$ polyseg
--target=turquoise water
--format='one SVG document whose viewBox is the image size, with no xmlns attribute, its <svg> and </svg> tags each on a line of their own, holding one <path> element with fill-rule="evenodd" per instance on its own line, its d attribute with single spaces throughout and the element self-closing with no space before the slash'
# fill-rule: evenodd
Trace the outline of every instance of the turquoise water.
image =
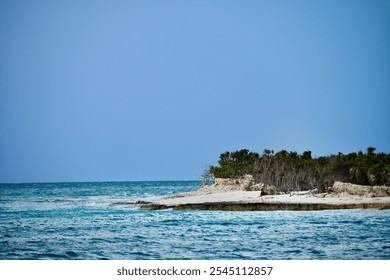
<svg viewBox="0 0 390 280">
<path fill-rule="evenodd" d="M 34 184 L 0 184 L 0 259 L 284 259 L 390 259 L 390 211 L 365 210 L 289 211 L 224 212 L 220 211 L 140 211 L 139 205 L 131 203 L 138 200 L 150 200 L 184 191 L 191 191 L 197 189 L 201 183 L 195 181 L 169 181 L 163 182 L 48 183 Z"/>
</svg>

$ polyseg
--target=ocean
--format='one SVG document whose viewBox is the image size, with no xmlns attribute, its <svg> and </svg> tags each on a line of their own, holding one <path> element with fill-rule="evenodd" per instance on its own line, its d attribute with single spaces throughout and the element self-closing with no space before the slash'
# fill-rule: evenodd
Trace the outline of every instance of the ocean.
<svg viewBox="0 0 390 280">
<path fill-rule="evenodd" d="M 0 184 L 0 259 L 6 260 L 39 259 L 51 260 L 64 259 L 98 260 L 102 259 L 119 260 L 167 260 L 176 259 L 209 260 L 237 259 L 244 260 L 258 259 L 267 260 L 390 260 L 390 210 L 367 210 L 277 211 L 231 212 L 217 211 L 177 211 L 173 210 L 153 211 L 140 210 L 136 201 L 148 201 L 176 193 L 195 190 L 200 187 L 200 181 L 160 181 L 158 182 L 95 182 L 73 183 Z"/>
</svg>

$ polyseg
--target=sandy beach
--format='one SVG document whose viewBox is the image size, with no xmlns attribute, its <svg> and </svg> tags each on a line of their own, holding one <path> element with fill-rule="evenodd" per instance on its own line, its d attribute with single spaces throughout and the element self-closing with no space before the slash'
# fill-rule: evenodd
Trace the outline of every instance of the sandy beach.
<svg viewBox="0 0 390 280">
<path fill-rule="evenodd" d="M 290 194 L 270 195 L 260 195 L 260 191 L 222 191 L 220 190 L 210 191 L 210 187 L 205 190 L 201 188 L 198 191 L 180 194 L 176 196 L 168 197 L 155 201 L 150 202 L 150 204 L 144 206 L 140 209 L 158 210 L 172 208 L 178 210 L 190 209 L 203 210 L 313 210 L 336 209 L 364 208 L 369 209 L 386 209 L 390 208 L 390 196 L 374 196 L 354 195 L 346 192 L 336 193 L 325 193 L 315 194 L 308 191 L 304 192 L 295 192 Z"/>
</svg>

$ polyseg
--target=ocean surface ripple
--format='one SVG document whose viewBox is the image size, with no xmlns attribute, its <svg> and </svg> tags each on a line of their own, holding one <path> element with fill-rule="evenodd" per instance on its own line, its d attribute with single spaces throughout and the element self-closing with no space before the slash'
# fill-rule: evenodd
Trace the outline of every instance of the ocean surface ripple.
<svg viewBox="0 0 390 280">
<path fill-rule="evenodd" d="M 278 259 L 282 260 L 295 259 L 349 259 L 353 260 L 390 259 L 390 211 L 368 210 L 280 211 L 229 212 L 217 211 L 141 211 L 136 201 L 147 201 L 174 194 L 199 188 L 200 181 L 162 181 L 160 182 L 99 182 L 77 183 L 0 184 L 0 259 L 199 259 Z"/>
</svg>

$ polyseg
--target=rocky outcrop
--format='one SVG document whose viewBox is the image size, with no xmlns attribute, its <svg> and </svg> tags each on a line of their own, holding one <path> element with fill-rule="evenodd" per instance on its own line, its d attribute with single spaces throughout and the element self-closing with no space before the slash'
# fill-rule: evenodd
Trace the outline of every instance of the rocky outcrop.
<svg viewBox="0 0 390 280">
<path fill-rule="evenodd" d="M 255 184 L 254 177 L 250 175 L 246 175 L 238 179 L 224 178 L 216 178 L 214 185 L 207 185 L 202 187 L 199 191 L 203 193 L 227 192 L 238 191 L 257 191 L 261 192 L 261 195 L 273 195 L 277 193 L 275 186 L 269 185 L 266 186 L 262 183 Z M 334 182 L 333 186 L 330 188 L 329 193 L 334 196 L 347 195 L 355 195 L 367 197 L 383 197 L 390 196 L 390 186 L 366 186 L 349 183 L 339 182 Z"/>
<path fill-rule="evenodd" d="M 202 187 L 200 191 L 208 193 L 218 192 L 241 191 L 261 191 L 261 195 L 272 195 L 276 193 L 276 189 L 275 186 L 268 185 L 266 186 L 262 183 L 255 184 L 254 179 L 252 175 L 246 175 L 237 179 L 227 178 L 215 178 L 215 183 L 209 186 L 207 185 Z"/>
<path fill-rule="evenodd" d="M 237 179 L 227 178 L 215 178 L 215 181 L 213 185 L 214 188 L 224 189 L 227 191 L 243 191 L 247 190 L 251 187 L 250 186 L 254 185 L 254 180 L 252 175 L 246 175 L 242 177 Z"/>
<path fill-rule="evenodd" d="M 249 175 L 245 175 L 245 176 L 236 179 L 230 178 L 215 178 L 214 183 L 215 184 L 209 185 L 205 185 L 201 187 L 200 191 L 204 193 L 222 192 L 239 191 L 245 191 L 250 190 L 251 186 L 254 185 L 254 181 L 253 176 Z"/>
<path fill-rule="evenodd" d="M 335 182 L 333 186 L 330 190 L 330 192 L 337 194 L 341 194 L 346 193 L 346 194 L 363 196 L 368 197 L 379 197 L 390 196 L 390 187 L 386 186 L 366 186 L 340 182 Z"/>
</svg>

